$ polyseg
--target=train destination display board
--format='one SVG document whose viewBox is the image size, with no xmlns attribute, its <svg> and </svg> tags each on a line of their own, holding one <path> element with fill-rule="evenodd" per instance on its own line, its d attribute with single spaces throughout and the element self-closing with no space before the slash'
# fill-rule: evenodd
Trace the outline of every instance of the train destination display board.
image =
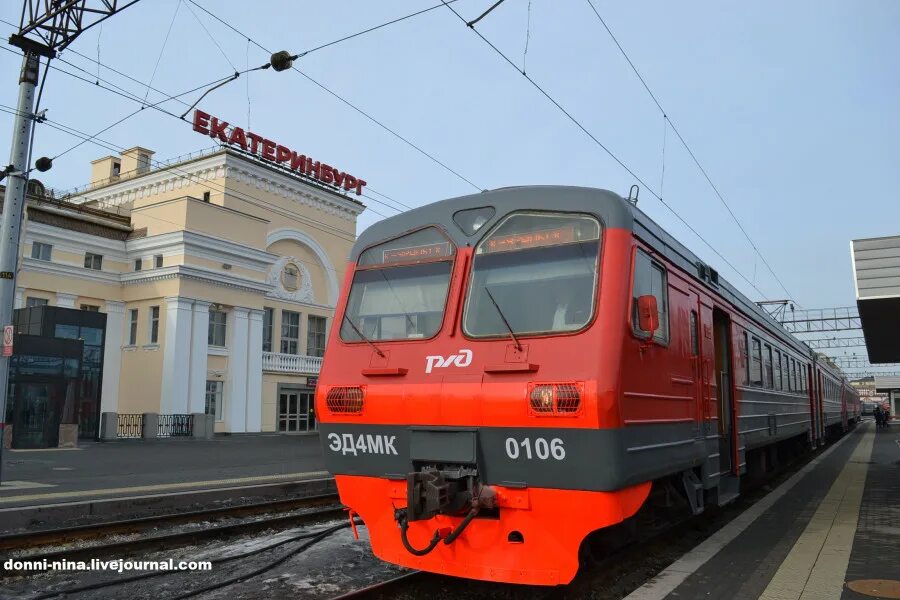
<svg viewBox="0 0 900 600">
<path fill-rule="evenodd" d="M 485 253 L 499 252 L 571 243 L 576 241 L 575 228 L 571 226 L 541 230 L 532 232 L 495 236 L 489 239 L 484 248 Z"/>
<path fill-rule="evenodd" d="M 449 242 L 440 242 L 437 243 L 401 248 L 388 249 L 383 251 L 383 263 L 414 262 L 442 258 L 449 256 L 452 254 Z"/>
</svg>

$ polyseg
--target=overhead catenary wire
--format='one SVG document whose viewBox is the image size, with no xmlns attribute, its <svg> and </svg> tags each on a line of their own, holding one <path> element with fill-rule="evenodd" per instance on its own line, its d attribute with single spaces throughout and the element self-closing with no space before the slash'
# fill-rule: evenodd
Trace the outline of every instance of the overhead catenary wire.
<svg viewBox="0 0 900 600">
<path fill-rule="evenodd" d="M 308 227 L 339 238 L 351 243 L 355 241 L 354 238 L 343 236 L 336 232 L 326 230 L 314 224 L 306 222 L 304 218 L 300 218 L 294 213 L 288 215 L 302 222 Z M 208 180 L 203 183 L 217 194 L 231 194 L 243 201 L 250 203 L 248 199 L 237 194 L 232 190 L 225 191 L 224 186 L 220 188 Z M 41 124 L 50 128 L 77 137 L 81 137 L 77 133 L 70 131 L 68 127 L 49 119 Z M 112 152 L 123 152 L 124 147 L 93 138 L 90 143 Z M 141 217 L 183 228 L 184 224 L 154 215 L 142 213 Z M 156 161 L 151 160 L 151 164 L 155 163 L 162 166 L 155 172 L 178 171 L 177 167 L 162 165 Z M 11 114 L 18 114 L 18 111 L 11 107 L 0 105 L 0 112 Z M 319 269 L 323 269 L 323 265 L 296 258 L 295 260 Z M 191 181 L 194 176 L 185 171 L 181 171 L 179 178 Z M 267 210 L 273 210 L 273 205 L 269 204 L 261 207 Z M 381 213 L 370 208 L 375 214 L 384 217 Z M 259 200 L 251 195 L 250 197 Z"/>
<path fill-rule="evenodd" d="M 231 80 L 236 76 L 227 76 L 200 87 L 175 95 L 167 95 L 161 100 L 151 105 L 147 105 L 146 108 L 153 108 L 170 116 L 178 118 L 184 118 L 158 106 L 173 99 L 190 108 L 197 104 L 190 105 L 179 98 L 205 87 L 221 85 Z M 361 194 L 370 200 L 394 211 L 401 212 L 405 209 L 412 209 L 413 207 L 409 205 L 377 191 L 367 186 L 368 191 L 402 207 L 398 208 L 384 201 L 366 194 Z M 137 95 L 98 76 L 98 81 L 94 82 L 96 86 L 131 100 L 142 102 Z M 80 53 L 75 53 L 128 79 L 143 84 L 138 80 L 125 73 L 112 68 Z M 139 113 L 144 108 L 143 107 L 131 113 L 100 131 L 97 135 L 121 123 Z M 61 59 L 63 63 L 90 75 L 86 69 L 75 64 Z M 61 156 L 89 141 L 82 137 L 82 141 L 56 156 Z M 268 65 L 246 69 L 237 73 L 241 75 L 267 67 Z M 85 79 L 62 69 L 54 69 L 78 79 L 90 83 Z M 368 206 L 370 211 L 384 218 L 388 216 Z M 118 89 L 109 89 L 99 84 L 100 81 Z M 151 88 L 162 95 L 167 93 L 156 88 Z M 12 24 L 0 18 L 0 22 L 12 25 Z M 14 53 L 14 51 L 7 49 L 10 53 Z"/>
<path fill-rule="evenodd" d="M 182 96 L 204 88 L 210 85 L 229 81 L 234 76 L 230 76 L 174 96 L 169 96 L 151 105 L 143 106 L 135 111 L 126 115 L 115 122 L 92 135 L 81 132 L 77 135 L 81 141 L 54 156 L 54 160 L 62 156 L 86 143 L 91 141 L 99 135 L 138 114 L 145 108 L 154 108 L 170 116 L 177 118 L 182 118 L 164 109 L 160 109 L 158 105 L 171 100 L 175 100 Z M 387 208 L 402 213 L 403 208 L 399 208 L 364 193 L 363 196 Z M 140 98 L 123 89 L 119 92 L 97 85 L 102 89 L 113 92 L 128 99 L 140 102 Z M 408 209 L 413 208 L 376 191 L 375 193 Z M 89 83 L 89 81 L 62 69 L 54 69 L 63 73 Z M 368 205 L 369 210 L 375 214 L 384 218 L 389 217 Z M 85 70 L 71 63 L 65 63 L 85 72 Z M 257 67 L 248 71 L 256 70 L 262 67 Z M 101 79 L 105 83 L 110 83 Z"/>
<path fill-rule="evenodd" d="M 504 53 L 474 27 L 469 27 L 467 20 L 451 6 L 444 2 L 448 9 L 471 31 L 476 35 L 508 64 L 518 72 L 536 89 L 586 135 L 621 167 L 639 183 L 664 206 L 734 272 L 761 296 L 765 296 L 756 285 L 752 282 L 726 258 L 692 226 L 669 204 L 611 150 L 592 133 L 533 78 L 523 71 Z"/>
<path fill-rule="evenodd" d="M 304 57 L 312 53 L 361 36 L 366 34 L 383 28 L 389 26 L 443 7 L 440 3 L 432 6 L 391 20 L 380 24 L 320 45 L 298 53 L 298 57 Z M 459 0 L 447 0 L 452 4 Z"/>
<path fill-rule="evenodd" d="M 202 183 L 217 193 L 229 194 L 240 200 L 263 209 L 279 212 L 299 221 L 310 228 L 335 236 L 352 243 L 356 239 L 346 235 L 342 230 L 313 219 L 291 212 L 285 212 L 271 203 L 250 194 L 234 189 L 227 189 L 224 185 L 220 185 L 208 180 Z M 125 148 L 110 142 L 100 141 L 88 134 L 66 125 L 47 119 L 43 124 L 88 142 L 92 143 L 109 151 L 122 152 Z M 192 181 L 195 176 L 176 165 L 168 165 L 151 159 L 151 164 L 157 167 L 159 172 L 168 171 L 174 173 L 180 178 Z M 0 105 L 0 109 L 11 114 L 18 114 L 16 108 Z M 371 207 L 367 207 L 372 212 L 384 218 L 388 217 Z M 165 222 L 174 222 L 158 219 Z"/>
<path fill-rule="evenodd" d="M 230 59 L 227 54 L 203 22 L 194 11 L 189 4 L 185 4 L 185 6 L 204 31 L 211 42 L 212 42 L 234 71 L 237 73 L 238 69 Z"/>
<path fill-rule="evenodd" d="M 342 103 L 387 132 L 433 162 L 480 192 L 483 188 L 473 182 L 413 142 L 340 95 L 293 65 L 291 69 Z M 249 40 L 254 45 L 270 55 L 271 51 L 214 13 L 205 8 L 194 0 L 186 0 L 243 38 Z"/>
<path fill-rule="evenodd" d="M 429 8 L 421 10 L 353 34 L 316 47 L 301 53 L 300 56 L 305 55 L 317 50 L 331 46 L 340 42 L 354 38 L 364 34 L 407 19 L 420 15 L 438 8 L 443 7 L 443 4 L 437 4 Z M 68 51 L 96 64 L 99 70 L 100 66 L 118 75 L 143 86 L 148 85 L 138 79 L 122 71 L 103 63 L 98 60 L 72 49 Z M 368 186 L 367 191 L 407 209 L 413 209 L 410 205 L 379 192 Z M 157 88 L 150 86 L 150 89 L 166 97 L 166 101 L 173 100 L 180 103 L 185 106 L 192 106 L 179 98 L 180 95 L 172 96 Z M 98 74 L 98 79 L 103 82 L 118 89 L 123 94 L 130 94 L 135 97 L 131 99 L 139 99 L 135 95 L 107 80 L 100 79 Z M 364 194 L 367 198 L 394 210 L 398 209 L 380 200 Z M 249 66 L 249 45 L 253 44 L 264 50 L 260 45 L 255 43 L 251 38 L 247 37 L 247 44 L 248 56 L 247 61 Z M 62 61 L 66 64 L 87 73 L 85 69 L 67 61 Z M 248 97 L 248 128 L 250 115 L 249 79 L 247 91 Z M 0 18 L 0 22 L 14 27 L 14 24 Z M 253 69 L 248 68 L 240 72 L 243 74 L 259 68 Z M 208 13 L 203 7 L 195 3 L 196 6 Z M 229 78 L 223 78 L 217 81 L 227 81 Z M 369 208 L 376 214 L 381 214 L 370 207 Z M 159 109 L 157 105 L 149 107 Z M 447 0 L 452 3 L 458 0 Z M 334 93 L 325 88 L 328 93 Z M 174 113 L 167 113 L 173 116 Z M 477 189 L 481 189 L 472 184 Z M 66 73 L 73 76 L 71 73 Z"/>
<path fill-rule="evenodd" d="M 713 182 L 708 173 L 699 160 L 663 107 L 627 53 L 597 9 L 592 0 L 586 0 L 595 15 L 633 71 L 654 103 L 667 121 L 673 132 L 679 140 L 701 173 L 742 233 L 778 284 L 789 298 L 794 298 L 790 293 L 761 252 L 731 208 L 718 188 Z"/>
<path fill-rule="evenodd" d="M 183 0 L 178 0 L 172 18 L 165 36 L 151 76 L 147 84 L 144 100 L 145 102 L 150 90 L 150 86 L 153 82 L 166 47 L 173 27 Z"/>
</svg>

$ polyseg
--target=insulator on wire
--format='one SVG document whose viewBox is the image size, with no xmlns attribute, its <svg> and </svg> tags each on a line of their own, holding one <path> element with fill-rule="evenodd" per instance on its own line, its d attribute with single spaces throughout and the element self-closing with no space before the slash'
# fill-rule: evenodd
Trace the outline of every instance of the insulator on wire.
<svg viewBox="0 0 900 600">
<path fill-rule="evenodd" d="M 293 61 L 298 56 L 292 55 L 286 51 L 282 50 L 271 55 L 270 63 L 275 71 L 283 71 L 291 68 Z"/>
</svg>

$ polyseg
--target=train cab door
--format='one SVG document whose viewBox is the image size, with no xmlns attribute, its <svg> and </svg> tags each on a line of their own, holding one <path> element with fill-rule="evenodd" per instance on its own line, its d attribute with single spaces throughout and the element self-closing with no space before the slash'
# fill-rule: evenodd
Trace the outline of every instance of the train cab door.
<svg viewBox="0 0 900 600">
<path fill-rule="evenodd" d="M 735 464 L 733 453 L 735 448 L 732 397 L 732 359 L 730 318 L 727 313 L 719 309 L 714 309 L 712 314 L 715 345 L 715 370 L 717 413 L 717 421 L 719 445 L 720 473 L 732 472 Z"/>
</svg>

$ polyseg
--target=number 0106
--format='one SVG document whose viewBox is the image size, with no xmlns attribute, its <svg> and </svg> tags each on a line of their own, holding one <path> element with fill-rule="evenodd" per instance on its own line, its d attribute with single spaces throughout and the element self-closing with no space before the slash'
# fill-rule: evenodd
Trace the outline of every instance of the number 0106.
<svg viewBox="0 0 900 600">
<path fill-rule="evenodd" d="M 566 455 L 563 441 L 559 438 L 554 438 L 548 441 L 546 438 L 538 437 L 533 440 L 527 437 L 521 440 L 511 437 L 506 439 L 505 446 L 507 456 L 513 460 L 523 459 L 528 460 L 538 459 L 545 460 L 552 458 L 556 460 L 564 460 Z"/>
</svg>

